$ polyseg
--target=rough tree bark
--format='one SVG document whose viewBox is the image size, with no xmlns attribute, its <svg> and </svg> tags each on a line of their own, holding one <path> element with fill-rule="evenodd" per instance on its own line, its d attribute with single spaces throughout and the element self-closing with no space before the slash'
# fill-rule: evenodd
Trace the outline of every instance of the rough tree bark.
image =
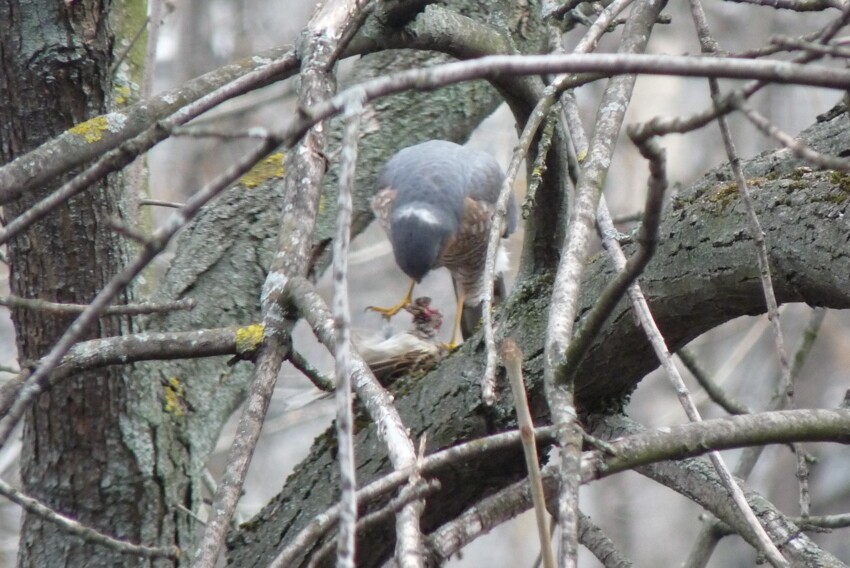
<svg viewBox="0 0 850 568">
<path fill-rule="evenodd" d="M 144 22 L 145 3 L 92 0 L 73 2 L 11 0 L 0 5 L 0 159 L 5 163 L 73 127 L 80 144 L 95 142 L 111 125 L 106 121 L 88 121 L 129 98 L 129 90 L 119 88 L 131 73 L 138 72 L 136 53 L 131 53 L 115 77 L 111 69 L 114 59 L 115 32 L 134 34 Z M 164 487 L 155 480 L 136 448 L 137 430 L 126 428 L 134 420 L 129 368 L 113 367 L 83 374 L 45 393 L 28 413 L 24 423 L 21 471 L 24 490 L 53 508 L 109 535 L 135 542 L 155 542 L 172 510 L 166 503 Z M 132 246 L 109 225 L 115 221 L 132 225 L 135 221 L 120 175 L 113 177 L 72 200 L 9 244 L 10 284 L 14 295 L 60 302 L 88 303 L 102 286 L 126 263 Z M 19 556 L 21 566 L 92 566 L 147 565 L 144 561 L 72 537 L 37 516 L 25 514 Z M 12 313 L 17 335 L 18 355 L 22 366 L 43 356 L 74 318 L 50 312 L 15 309 Z M 128 317 L 102 318 L 83 339 L 123 334 L 137 327 Z M 5 222 L 13 219 L 60 184 L 61 179 L 27 192 L 20 200 L 5 206 Z M 161 406 L 156 397 L 135 400 L 145 405 Z M 134 294 L 129 290 L 119 300 L 126 301 Z"/>
</svg>

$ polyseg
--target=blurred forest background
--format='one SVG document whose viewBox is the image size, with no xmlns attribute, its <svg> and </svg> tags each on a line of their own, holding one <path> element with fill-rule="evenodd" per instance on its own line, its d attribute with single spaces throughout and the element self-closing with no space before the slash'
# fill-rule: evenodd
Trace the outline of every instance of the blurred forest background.
<svg viewBox="0 0 850 568">
<path fill-rule="evenodd" d="M 175 3 L 160 33 L 153 92 L 163 91 L 244 55 L 295 42 L 314 7 L 312 0 L 183 0 Z M 629 471 L 582 488 L 582 507 L 639 566 L 672 566 L 683 562 L 699 529 L 700 508 L 665 488 Z M 237 513 L 246 521 L 281 488 L 290 471 L 306 453 L 314 437 L 329 426 L 333 413 L 332 400 L 319 398 L 316 389 L 286 363 Z M 753 408 L 766 408 L 777 381 L 778 363 L 766 317 L 738 319 L 708 333 L 692 343 L 703 366 L 734 395 Z M 181 202 L 243 152 L 240 142 L 184 138 L 167 140 L 150 153 L 150 197 Z M 363 312 L 368 304 L 386 305 L 400 297 L 408 281 L 395 265 L 383 233 L 375 225 L 353 242 L 351 264 L 352 315 L 361 333 L 382 333 L 385 325 L 377 315 Z M 814 347 L 797 383 L 797 406 L 835 408 L 850 384 L 850 313 L 828 312 Z M 785 12 L 715 0 L 704 5 L 723 49 L 733 52 L 763 45 L 774 35 L 799 35 L 822 25 L 823 15 Z M 626 123 L 642 121 L 658 115 L 673 116 L 706 106 L 710 100 L 705 79 L 640 77 Z M 451 566 L 531 567 L 539 548 L 531 512 L 471 545 Z M 293 111 L 294 91 L 292 79 L 235 99 L 199 119 L 222 128 L 272 124 Z M 797 133 L 837 102 L 836 92 L 798 87 L 767 88 L 751 102 L 786 132 Z M 716 124 L 685 136 L 665 137 L 671 183 L 684 186 L 726 160 Z M 638 212 L 644 201 L 646 167 L 629 142 L 623 140 L 607 181 L 606 196 L 614 217 Z M 791 515 L 798 513 L 795 458 L 788 448 L 769 446 L 749 481 L 751 485 Z M 850 453 L 833 445 L 830 459 L 844 462 L 814 465 L 811 472 L 812 510 L 815 515 L 850 511 Z M 644 380 L 632 398 L 628 414 L 649 427 L 682 423 L 686 419 L 669 384 L 654 374 Z M 672 1 L 666 10 L 675 24 L 655 28 L 649 53 L 694 53 L 699 51 L 686 3 Z M 481 125 L 469 143 L 493 154 L 505 168 L 516 140 L 516 124 L 504 106 Z M 3 499 L 0 503 L 0 566 L 15 565 L 20 509 Z M 753 566 L 756 553 L 734 536 L 723 540 L 710 566 Z M 436 271 L 417 290 L 417 295 L 431 295 L 449 322 L 454 309 L 448 272 Z M 739 119 L 730 123 L 742 159 L 776 145 Z M 783 326 L 792 351 L 798 345 L 812 310 L 807 306 L 793 305 L 783 308 Z M 17 366 L 12 326 L 5 309 L 0 314 L 0 364 Z M 850 539 L 845 531 L 812 536 L 843 561 L 850 561 Z M 324 349 L 308 347 L 312 335 L 301 329 L 294 341 L 323 370 L 330 370 L 332 361 Z M 0 452 L 0 476 L 14 480 L 18 446 L 11 444 Z M 692 380 L 691 385 L 705 418 L 724 415 Z M 226 429 L 210 467 L 218 477 L 233 429 Z M 511 239 L 516 261 L 522 237 L 521 230 Z M 577 93 L 580 102 L 602 83 L 585 87 Z M 597 560 L 583 551 L 582 566 L 598 566 Z M 735 464 L 737 452 L 724 452 L 728 464 Z M 154 224 L 168 212 L 153 209 Z M 585 105 L 587 125 L 596 109 Z M 525 193 L 522 178 L 515 189 L 519 198 Z M 326 274 L 321 291 L 331 297 Z M 392 322 L 399 329 L 407 325 L 401 317 Z M 818 447 L 808 448 L 817 457 Z"/>
</svg>

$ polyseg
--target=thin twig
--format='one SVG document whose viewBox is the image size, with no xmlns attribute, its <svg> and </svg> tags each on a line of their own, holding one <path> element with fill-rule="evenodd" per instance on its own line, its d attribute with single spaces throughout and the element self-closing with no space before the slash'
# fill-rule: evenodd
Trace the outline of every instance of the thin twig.
<svg viewBox="0 0 850 568">
<path fill-rule="evenodd" d="M 551 542 L 546 503 L 541 478 L 539 462 L 534 434 L 534 427 L 528 403 L 526 390 L 522 374 L 522 353 L 515 341 L 508 337 L 503 343 L 501 354 L 509 378 L 518 420 L 529 477 L 529 481 L 535 513 L 543 563 L 546 568 L 555 568 L 556 564 Z"/>
<path fill-rule="evenodd" d="M 776 352 L 779 359 L 785 402 L 784 407 L 794 408 L 794 384 L 780 321 L 780 316 L 770 269 L 769 256 L 764 233 L 757 215 L 754 202 L 748 188 L 739 157 L 725 116 L 718 116 L 718 122 L 729 162 L 747 214 L 750 234 L 756 248 L 761 283 L 767 307 L 767 315 L 773 331 Z M 795 445 L 794 449 L 797 459 L 797 474 L 799 486 L 801 509 L 804 515 L 808 512 L 808 467 L 804 453 L 800 447 Z M 786 566 L 787 562 L 772 543 L 766 533 L 756 532 L 768 560 L 776 566 Z M 708 79 L 713 101 L 720 98 L 719 82 L 715 79 Z M 754 513 L 751 520 L 756 520 Z"/>
<path fill-rule="evenodd" d="M 712 122 L 719 116 L 727 114 L 735 109 L 734 102 L 741 100 L 745 100 L 773 81 L 752 75 L 748 83 L 739 89 L 733 91 L 721 100 L 714 100 L 711 107 L 686 117 L 665 118 L 657 117 L 640 125 L 636 130 L 633 137 L 635 141 L 673 133 L 684 133 L 701 128 Z M 840 17 L 827 23 L 815 36 L 817 40 L 824 44 L 828 43 L 850 20 L 850 4 L 844 10 Z M 793 60 L 792 65 L 812 68 L 804 65 L 820 56 L 816 53 L 806 52 L 797 56 Z M 718 61 L 724 58 L 716 57 L 705 57 L 701 61 Z"/>
<path fill-rule="evenodd" d="M 123 222 L 116 218 L 107 219 L 106 225 L 108 226 L 119 234 L 126 237 L 142 247 L 147 246 L 150 237 L 142 231 L 135 227 Z"/>
<path fill-rule="evenodd" d="M 289 362 L 299 371 L 303 374 L 319 389 L 326 392 L 335 392 L 335 384 L 333 379 L 324 375 L 320 372 L 308 361 L 304 357 L 299 351 L 291 348 L 288 358 Z"/>
<path fill-rule="evenodd" d="M 496 346 L 492 315 L 493 293 L 493 281 L 499 244 L 502 236 L 509 198 L 521 164 L 528 154 L 530 146 L 541 123 L 546 117 L 555 101 L 553 94 L 550 89 L 550 96 L 543 98 L 531 113 L 516 145 L 496 202 L 496 209 L 490 229 L 487 247 L 484 274 L 484 287 L 482 316 L 486 349 L 486 366 L 481 380 L 482 400 L 491 407 L 496 401 L 495 387 L 496 357 Z"/>
<path fill-rule="evenodd" d="M 29 513 L 40 517 L 56 525 L 62 530 L 86 541 L 105 546 L 124 554 L 128 554 L 146 558 L 166 558 L 175 560 L 181 555 L 178 547 L 161 548 L 139 545 L 116 539 L 95 530 L 57 512 L 41 502 L 26 495 L 15 489 L 0 479 L 0 493 L 11 501 L 19 505 Z"/>
<path fill-rule="evenodd" d="M 686 347 L 679 350 L 676 354 L 691 374 L 703 388 L 710 398 L 727 412 L 733 415 L 752 413 L 751 409 L 728 393 L 718 384 L 712 378 L 700 365 L 696 358 L 696 355 L 688 348 Z"/>
<path fill-rule="evenodd" d="M 642 222 L 637 237 L 638 250 L 629 259 L 625 267 L 602 291 L 589 314 L 584 319 L 581 327 L 575 334 L 567 350 L 566 359 L 568 363 L 561 372 L 572 380 L 584 356 L 605 322 L 629 287 L 643 271 L 655 253 L 658 241 L 658 230 L 660 223 L 664 194 L 668 185 L 666 174 L 666 158 L 664 150 L 652 141 L 648 141 L 639 148 L 643 156 L 650 162 L 650 174 Z M 610 243 L 611 238 L 603 242 Z"/>
<path fill-rule="evenodd" d="M 634 309 L 649 340 L 689 419 L 693 422 L 700 422 L 702 419 L 672 359 L 665 341 L 652 316 L 645 298 L 637 283 L 633 283 L 628 290 Z M 787 564 L 769 538 L 747 503 L 742 491 L 732 477 L 718 452 L 711 452 L 709 456 L 721 481 L 747 520 L 748 524 L 773 563 L 780 566 Z M 624 270 L 626 263 L 625 256 L 613 235 L 613 225 L 603 197 L 599 209 L 599 221 L 604 239 L 608 241 L 606 248 L 618 271 Z"/>
<path fill-rule="evenodd" d="M 821 55 L 831 56 L 845 59 L 850 57 L 850 50 L 840 45 L 817 43 L 806 37 L 796 38 L 781 36 L 771 38 L 771 44 L 775 45 L 784 49 L 809 51 Z"/>
<path fill-rule="evenodd" d="M 259 130 L 254 127 L 240 130 L 212 125 L 197 126 L 193 125 L 175 127 L 171 133 L 173 137 L 212 138 L 226 140 L 260 139 L 269 135 L 265 130 Z"/>
<path fill-rule="evenodd" d="M 147 199 L 142 199 L 138 202 L 140 206 L 156 206 L 174 208 L 181 208 L 184 204 L 179 202 L 175 202 L 163 200 Z"/>
<path fill-rule="evenodd" d="M 850 160 L 818 152 L 778 128 L 763 115 L 741 100 L 737 98 L 732 104 L 765 135 L 771 137 L 790 150 L 797 156 L 823 169 L 829 169 L 850 172 Z"/>
<path fill-rule="evenodd" d="M 706 566 L 717 544 L 724 534 L 717 530 L 719 521 L 707 523 L 700 531 L 695 540 L 684 566 L 686 568 L 702 568 Z M 793 358 L 792 375 L 797 377 L 810 352 L 816 338 L 826 310 L 818 308 L 813 310 L 803 334 L 802 339 Z M 745 480 L 749 477 L 764 449 L 764 445 L 757 445 L 744 448 L 736 465 L 734 473 L 736 477 Z M 776 396 L 768 410 L 778 410 L 784 403 L 784 397 Z"/>
<path fill-rule="evenodd" d="M 348 257 L 351 229 L 352 199 L 357 153 L 357 143 L 362 112 L 362 101 L 354 97 L 344 112 L 345 125 L 342 144 L 337 207 L 336 234 L 333 253 L 333 310 L 336 339 L 334 347 L 336 387 L 336 428 L 339 466 L 340 470 L 340 517 L 337 544 L 336 567 L 341 568 L 354 568 L 356 527 L 357 523 L 356 480 L 353 433 L 353 405 L 351 385 L 352 369 L 350 362 L 351 339 L 350 330 L 351 322 L 348 292 Z"/>
<path fill-rule="evenodd" d="M 840 2 L 833 0 L 730 0 L 734 2 L 745 3 L 798 12 L 802 12 L 823 11 L 832 8 L 840 9 L 842 6 Z"/>
<path fill-rule="evenodd" d="M 560 96 L 562 119 L 561 124 L 567 128 L 565 132 L 569 133 L 569 137 L 572 142 L 579 160 L 582 161 L 586 155 L 588 143 L 579 112 L 574 90 L 566 87 L 570 82 L 574 81 L 576 77 L 564 74 L 558 77 L 552 82 L 552 87 Z M 579 43 L 573 50 L 574 54 L 589 53 L 595 49 L 602 36 L 608 29 L 615 17 L 628 7 L 634 0 L 615 0 L 604 9 Z M 556 50 L 562 52 L 562 36 L 558 32 Z"/>
<path fill-rule="evenodd" d="M 198 302 L 191 298 L 167 302 L 145 302 L 110 306 L 103 310 L 100 316 L 131 315 L 138 315 L 186 310 L 192 310 Z M 88 307 L 84 304 L 75 304 L 51 302 L 45 300 L 25 298 L 14 296 L 0 296 L 0 305 L 9 307 L 49 311 L 57 313 L 81 313 Z"/>
<path fill-rule="evenodd" d="M 150 21 L 150 16 L 146 16 L 144 20 L 130 41 L 119 54 L 115 59 L 114 63 L 110 66 L 109 75 L 114 75 L 120 66 L 138 42 L 144 33 Z"/>
</svg>

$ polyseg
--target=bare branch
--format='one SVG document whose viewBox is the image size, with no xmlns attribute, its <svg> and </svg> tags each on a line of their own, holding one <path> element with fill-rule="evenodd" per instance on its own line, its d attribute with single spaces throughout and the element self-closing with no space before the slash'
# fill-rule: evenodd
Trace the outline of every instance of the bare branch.
<svg viewBox="0 0 850 568">
<path fill-rule="evenodd" d="M 687 458 L 736 447 L 811 441 L 827 441 L 844 444 L 850 441 L 850 430 L 845 430 L 850 421 L 850 410 L 799 409 L 765 412 L 689 423 L 668 427 L 662 430 L 648 430 L 618 439 L 610 442 L 617 452 L 612 455 L 597 449 L 582 455 L 582 479 L 584 483 L 649 463 Z"/>
<path fill-rule="evenodd" d="M 732 104 L 740 111 L 763 133 L 767 136 L 772 137 L 799 157 L 823 169 L 829 169 L 850 172 L 850 160 L 820 153 L 808 147 L 774 125 L 763 115 L 738 98 Z"/>
<path fill-rule="evenodd" d="M 119 154 L 125 154 L 123 163 L 110 170 L 115 171 L 158 142 L 167 137 L 169 128 L 184 123 L 224 101 L 257 87 L 274 78 L 283 77 L 295 71 L 299 61 L 290 48 L 275 48 L 255 56 L 210 72 L 190 81 L 179 87 L 139 102 L 124 111 L 96 117 L 84 124 L 95 128 L 98 133 L 97 140 L 89 141 L 73 128 L 13 161 L 0 167 L 0 203 L 7 203 L 17 198 L 25 191 L 46 183 L 91 160 L 98 160 L 94 165 L 116 159 Z M 84 183 L 86 187 L 109 172 Z M 160 123 L 153 124 L 163 117 L 169 117 Z M 114 148 L 118 151 L 104 152 Z"/>
<path fill-rule="evenodd" d="M 113 538 L 84 525 L 73 519 L 60 514 L 41 502 L 22 493 L 0 479 L 0 494 L 22 507 L 28 512 L 55 524 L 63 530 L 87 541 L 102 545 L 126 554 L 147 558 L 165 558 L 176 560 L 180 555 L 180 551 L 175 547 L 167 549 L 145 546 L 131 543 Z"/>
<path fill-rule="evenodd" d="M 335 388 L 335 384 L 333 379 L 324 375 L 317 370 L 310 362 L 306 360 L 302 354 L 294 349 L 290 349 L 288 357 L 289 362 L 304 375 L 319 389 L 326 392 L 334 392 Z"/>
<path fill-rule="evenodd" d="M 740 401 L 734 398 L 719 385 L 712 378 L 699 364 L 694 353 L 689 348 L 682 348 L 677 353 L 678 356 L 688 370 L 703 388 L 712 400 L 730 414 L 735 415 L 752 413 L 752 410 Z"/>
<path fill-rule="evenodd" d="M 147 199 L 142 199 L 138 202 L 140 206 L 156 206 L 174 208 L 181 208 L 184 204 L 182 203 L 163 200 Z"/>
<path fill-rule="evenodd" d="M 712 465 L 705 460 L 695 459 L 677 459 L 635 467 L 637 472 L 663 484 L 697 503 L 714 515 L 722 519 L 755 548 L 759 546 L 750 526 L 743 522 L 738 505 L 732 500 Z M 772 538 L 795 565 L 841 565 L 839 560 L 818 547 L 772 504 L 753 491 L 747 491 L 746 496 L 749 504 L 756 510 Z M 719 421 L 712 420 L 675 427 L 671 433 L 682 434 L 679 428 L 704 428 L 708 425 L 723 422 L 734 422 L 735 428 L 759 417 L 765 418 L 767 422 L 755 427 L 750 433 L 760 430 L 765 433 L 792 416 L 803 417 L 794 413 L 818 412 L 822 411 L 783 411 L 755 415 L 733 417 Z M 593 417 L 594 432 L 607 438 L 621 436 L 626 437 L 648 433 L 642 427 L 622 415 L 617 416 Z M 799 432 L 790 439 L 776 440 L 776 444 L 800 441 Z M 714 451 L 724 448 L 712 445 L 708 448 Z M 694 479 L 699 479 L 701 483 L 693 484 Z M 727 435 L 738 436 L 730 431 Z"/>
<path fill-rule="evenodd" d="M 838 9 L 842 9 L 843 7 L 840 1 L 836 0 L 730 0 L 733 2 L 745 3 L 798 12 L 802 12 L 823 11 L 831 8 Z"/>
<path fill-rule="evenodd" d="M 579 512 L 579 538 L 581 543 L 603 564 L 605 568 L 631 568 L 633 565 L 616 547 L 612 540 L 603 532 L 601 528 L 594 524 L 589 517 Z"/>
<path fill-rule="evenodd" d="M 336 222 L 337 232 L 334 242 L 333 267 L 334 288 L 333 297 L 333 309 L 336 337 L 334 351 L 336 367 L 336 427 L 340 473 L 340 519 L 337 546 L 336 567 L 341 568 L 355 568 L 355 543 L 357 518 L 356 487 L 356 474 L 353 435 L 353 407 L 351 379 L 353 371 L 349 358 L 351 347 L 351 323 L 348 293 L 348 255 L 351 230 L 352 194 L 357 156 L 357 143 L 363 107 L 360 99 L 355 96 L 345 110 L 345 127 L 342 147 Z"/>
<path fill-rule="evenodd" d="M 534 434 L 534 427 L 528 403 L 526 389 L 522 375 L 522 365 L 523 355 L 515 341 L 509 338 L 504 341 L 501 352 L 510 382 L 517 414 L 518 424 L 522 438 L 524 452 L 529 476 L 529 480 L 535 512 L 541 548 L 541 554 L 545 568 L 555 568 L 555 558 L 553 553 L 546 507 L 546 502 L 542 485 L 539 462 Z"/>
<path fill-rule="evenodd" d="M 58 382 L 83 371 L 110 365 L 127 364 L 139 361 L 206 357 L 224 355 L 236 355 L 249 358 L 258 345 L 257 338 L 262 336 L 259 326 L 210 329 L 187 332 L 157 333 L 150 332 L 132 335 L 96 339 L 78 343 L 72 347 L 46 381 L 37 385 L 36 396 Z M 15 401 L 22 386 L 31 373 L 25 370 L 16 377 L 4 383 L 0 389 L 0 415 L 4 415 Z"/>
<path fill-rule="evenodd" d="M 167 312 L 181 310 L 193 310 L 197 301 L 193 299 L 184 299 L 170 302 L 147 302 L 110 306 L 103 310 L 100 316 L 131 315 L 138 315 Z M 9 307 L 50 311 L 58 313 L 80 313 L 86 309 L 87 305 L 50 302 L 45 300 L 25 298 L 14 296 L 0 296 L 0 305 Z"/>
</svg>

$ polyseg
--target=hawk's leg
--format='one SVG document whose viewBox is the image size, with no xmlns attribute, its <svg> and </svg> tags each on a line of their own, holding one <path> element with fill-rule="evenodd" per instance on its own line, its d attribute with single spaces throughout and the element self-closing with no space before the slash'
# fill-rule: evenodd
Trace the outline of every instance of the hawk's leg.
<svg viewBox="0 0 850 568">
<path fill-rule="evenodd" d="M 415 280 L 411 279 L 410 285 L 405 296 L 400 303 L 388 308 L 383 308 L 375 306 L 369 306 L 365 309 L 380 313 L 385 319 L 389 319 L 395 315 L 411 303 L 412 294 L 415 284 Z"/>
<path fill-rule="evenodd" d="M 450 352 L 455 350 L 460 346 L 457 342 L 460 334 L 461 320 L 463 313 L 465 295 L 462 289 L 458 291 L 457 298 L 457 307 L 455 320 L 452 329 L 452 333 L 450 341 L 445 346 Z"/>
</svg>

